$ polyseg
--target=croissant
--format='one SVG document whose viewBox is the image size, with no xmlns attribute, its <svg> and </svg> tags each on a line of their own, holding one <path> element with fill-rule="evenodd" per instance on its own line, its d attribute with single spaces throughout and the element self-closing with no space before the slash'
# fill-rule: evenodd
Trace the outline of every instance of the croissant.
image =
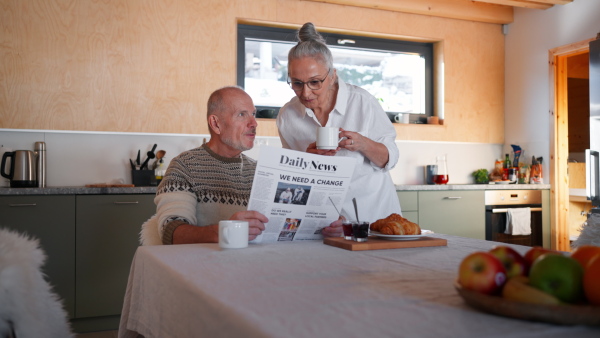
<svg viewBox="0 0 600 338">
<path fill-rule="evenodd" d="M 399 215 L 394 213 L 387 217 L 383 219 L 378 220 L 370 225 L 371 230 L 379 232 L 383 234 L 392 235 L 416 235 L 421 234 L 421 230 L 419 225 L 406 219 Z"/>
</svg>

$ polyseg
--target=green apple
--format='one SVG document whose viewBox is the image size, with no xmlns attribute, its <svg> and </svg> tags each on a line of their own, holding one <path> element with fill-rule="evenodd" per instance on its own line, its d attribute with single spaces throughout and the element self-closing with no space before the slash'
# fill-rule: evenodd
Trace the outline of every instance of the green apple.
<svg viewBox="0 0 600 338">
<path fill-rule="evenodd" d="M 534 261 L 529 274 L 530 285 L 536 288 L 554 296 L 564 302 L 575 303 L 583 299 L 583 287 L 582 283 L 583 277 L 583 269 L 578 261 L 567 256 L 551 254 L 543 254 Z"/>
<path fill-rule="evenodd" d="M 524 258 L 527 263 L 528 268 L 530 269 L 533 264 L 534 261 L 540 256 L 547 253 L 560 255 L 561 253 L 557 251 L 550 249 L 544 248 L 540 246 L 535 246 L 528 250 L 524 256 Z"/>
</svg>

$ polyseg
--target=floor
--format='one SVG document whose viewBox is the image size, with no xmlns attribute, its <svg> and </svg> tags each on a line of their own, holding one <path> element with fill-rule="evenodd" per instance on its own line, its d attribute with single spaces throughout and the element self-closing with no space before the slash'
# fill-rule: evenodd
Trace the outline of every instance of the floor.
<svg viewBox="0 0 600 338">
<path fill-rule="evenodd" d="M 118 334 L 118 333 L 117 329 L 113 331 L 109 331 L 93 332 L 80 334 L 76 334 L 75 338 L 116 338 Z"/>
</svg>

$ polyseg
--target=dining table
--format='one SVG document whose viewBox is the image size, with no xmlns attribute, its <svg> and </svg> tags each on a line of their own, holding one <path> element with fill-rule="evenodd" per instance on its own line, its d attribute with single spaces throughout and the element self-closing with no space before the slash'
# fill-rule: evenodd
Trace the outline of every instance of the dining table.
<svg viewBox="0 0 600 338">
<path fill-rule="evenodd" d="M 467 305 L 455 288 L 460 262 L 470 253 L 489 250 L 496 245 L 509 245 L 523 255 L 529 247 L 440 234 L 430 234 L 433 238 L 446 239 L 446 245 L 426 247 L 410 247 L 393 249 L 354 251 L 326 244 L 322 241 L 297 241 L 257 244 L 252 243 L 244 249 L 222 249 L 216 244 L 200 244 L 139 246 L 132 262 L 120 323 L 118 337 L 345 337 L 599 337 L 600 327 L 580 325 L 562 325 L 504 317 L 480 311 Z"/>
</svg>

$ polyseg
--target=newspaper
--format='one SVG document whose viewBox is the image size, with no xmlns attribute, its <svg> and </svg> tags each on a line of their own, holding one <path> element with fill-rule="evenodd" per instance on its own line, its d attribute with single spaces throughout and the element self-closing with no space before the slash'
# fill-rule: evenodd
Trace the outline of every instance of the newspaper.
<svg viewBox="0 0 600 338">
<path fill-rule="evenodd" d="M 323 238 L 321 230 L 340 217 L 336 209 L 341 209 L 349 187 L 356 163 L 354 158 L 335 156 L 324 156 L 280 148 L 263 146 L 260 151 L 249 202 L 248 210 L 258 211 L 268 217 L 269 221 L 265 226 L 266 230 L 252 242 L 259 243 L 268 243 L 280 241 L 318 240 Z"/>
</svg>

